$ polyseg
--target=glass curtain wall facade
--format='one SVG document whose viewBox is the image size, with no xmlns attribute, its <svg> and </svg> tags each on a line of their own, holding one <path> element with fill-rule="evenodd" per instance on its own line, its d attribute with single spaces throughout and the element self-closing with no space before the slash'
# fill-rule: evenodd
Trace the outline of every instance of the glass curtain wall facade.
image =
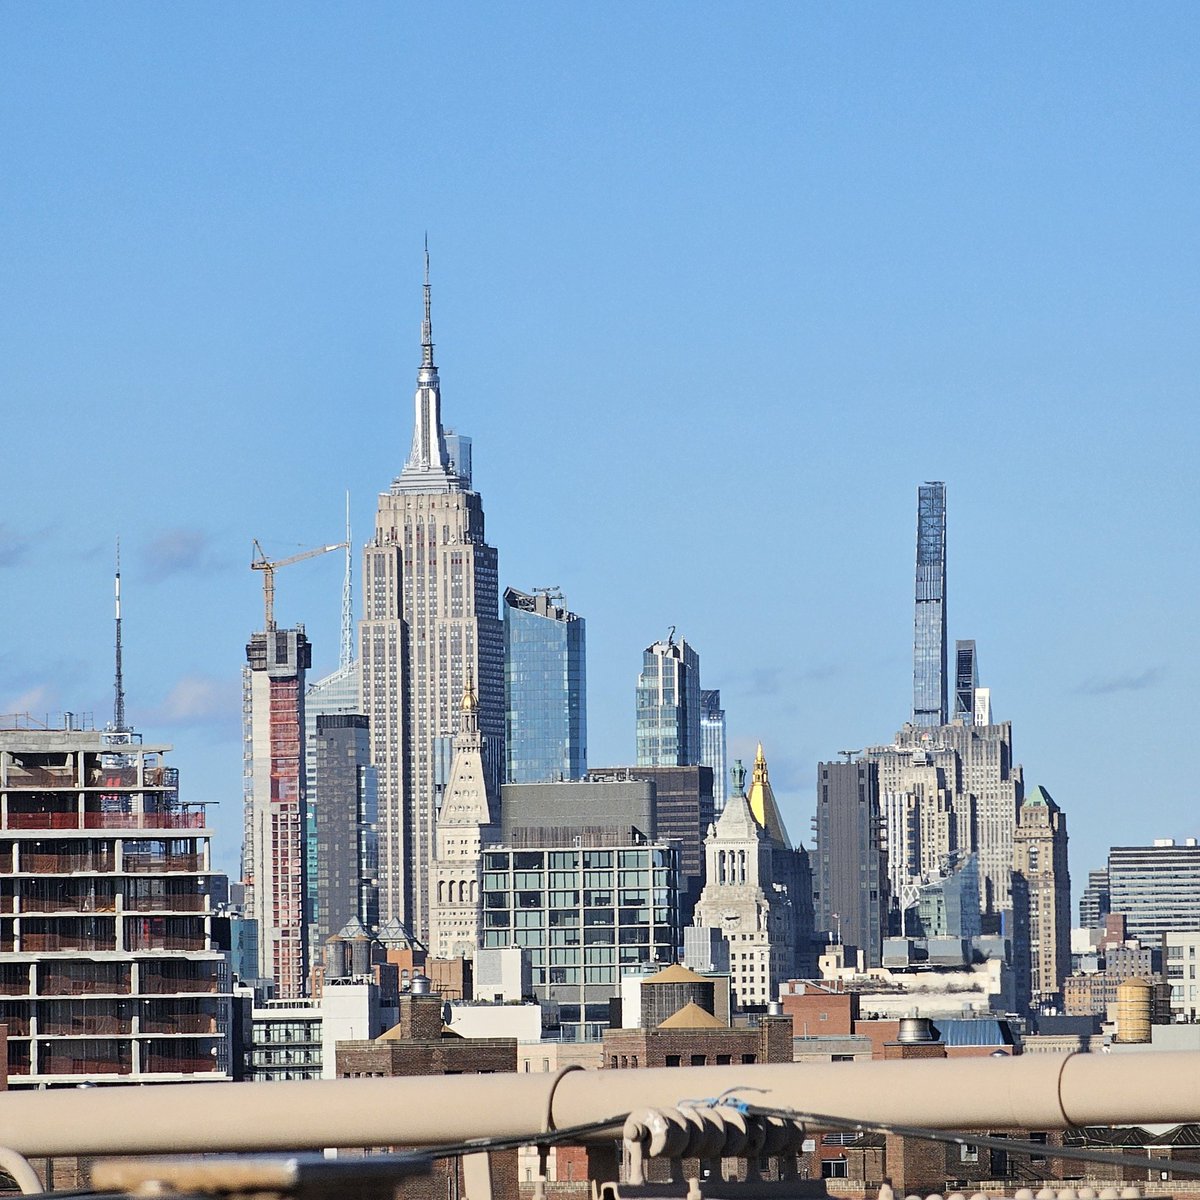
<svg viewBox="0 0 1200 1200">
<path fill-rule="evenodd" d="M 319 871 L 316 811 L 321 802 L 322 788 L 316 769 L 316 750 L 317 720 L 318 716 L 356 714 L 361 712 L 359 691 L 360 683 L 358 661 L 353 660 L 309 686 L 305 695 L 305 760 L 307 781 L 305 839 L 306 865 L 306 918 L 308 922 L 310 952 L 315 955 L 319 947 L 317 926 L 321 919 L 317 890 L 317 880 Z"/>
<path fill-rule="evenodd" d="M 506 782 L 529 783 L 581 779 L 587 771 L 586 707 L 585 620 L 555 602 L 563 597 L 543 590 L 530 595 L 507 588 L 503 600 L 506 729 L 505 734 Z"/>
<path fill-rule="evenodd" d="M 531 957 L 533 986 L 538 997 L 559 1002 L 564 1041 L 596 1040 L 609 1023 L 609 1000 L 619 994 L 621 971 L 643 964 L 674 962 L 681 935 L 677 905 L 677 851 L 663 843 L 600 848 L 522 849 L 495 848 L 484 852 L 483 899 L 483 947 L 524 946 Z"/>
<path fill-rule="evenodd" d="M 713 774 L 714 813 L 718 815 L 724 810 L 727 792 L 727 748 L 726 715 L 721 705 L 720 690 L 701 689 L 701 765 L 709 767 Z"/>
<path fill-rule="evenodd" d="M 943 482 L 929 482 L 919 487 L 915 582 L 914 673 L 913 724 L 924 727 L 934 727 L 947 724 L 947 669 L 946 572 L 946 488 Z"/>
<path fill-rule="evenodd" d="M 976 645 L 974 640 L 957 640 L 955 655 L 955 686 L 954 719 L 968 725 L 973 724 L 976 707 L 976 694 L 978 687 L 978 672 L 976 654 Z"/>
<path fill-rule="evenodd" d="M 699 659 L 696 650 L 681 639 L 676 643 L 672 633 L 666 641 L 656 643 L 644 650 L 643 667 L 636 688 L 636 766 L 684 766 L 699 765 L 701 761 L 701 712 Z"/>
</svg>

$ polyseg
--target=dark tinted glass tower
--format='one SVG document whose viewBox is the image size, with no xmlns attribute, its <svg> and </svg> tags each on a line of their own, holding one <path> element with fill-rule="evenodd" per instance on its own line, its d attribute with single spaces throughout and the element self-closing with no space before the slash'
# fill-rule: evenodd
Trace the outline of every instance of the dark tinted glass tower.
<svg viewBox="0 0 1200 1200">
<path fill-rule="evenodd" d="M 956 644 L 955 661 L 955 684 L 954 719 L 969 725 L 973 723 L 976 705 L 976 693 L 978 685 L 978 675 L 976 655 L 976 645 L 974 640 L 957 640 Z"/>
<path fill-rule="evenodd" d="M 377 783 L 375 769 L 369 765 L 369 724 L 365 715 L 350 713 L 317 716 L 312 785 L 321 798 L 315 810 L 317 925 L 320 946 L 355 917 L 370 932 L 379 925 L 377 874 Z"/>
<path fill-rule="evenodd" d="M 946 575 L 946 490 L 943 482 L 929 482 L 919 487 L 915 587 L 914 669 L 913 723 L 918 726 L 936 727 L 947 723 L 948 701 L 947 672 Z"/>
<path fill-rule="evenodd" d="M 531 595 L 507 588 L 503 605 L 505 663 L 506 778 L 509 783 L 532 783 L 581 778 L 586 772 L 586 706 L 585 621 L 561 605 L 562 596 L 542 589 Z"/>
</svg>

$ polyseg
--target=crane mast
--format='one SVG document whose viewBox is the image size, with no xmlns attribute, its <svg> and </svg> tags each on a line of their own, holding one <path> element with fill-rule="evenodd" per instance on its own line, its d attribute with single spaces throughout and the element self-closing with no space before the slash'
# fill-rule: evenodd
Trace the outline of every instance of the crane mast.
<svg viewBox="0 0 1200 1200">
<path fill-rule="evenodd" d="M 348 541 L 319 546 L 281 559 L 271 560 L 266 554 L 256 538 L 253 543 L 255 552 L 250 567 L 263 573 L 264 597 L 265 631 L 273 632 L 276 627 L 274 616 L 275 571 L 279 568 L 330 552 L 348 547 Z"/>
</svg>

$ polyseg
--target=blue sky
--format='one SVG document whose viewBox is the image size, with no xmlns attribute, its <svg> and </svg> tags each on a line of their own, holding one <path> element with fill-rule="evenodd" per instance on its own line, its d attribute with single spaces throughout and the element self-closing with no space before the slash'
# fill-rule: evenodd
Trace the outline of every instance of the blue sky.
<svg viewBox="0 0 1200 1200">
<path fill-rule="evenodd" d="M 248 569 L 252 537 L 278 556 L 339 537 L 347 488 L 359 543 L 408 446 L 419 333 L 421 236 L 429 229 L 445 419 L 470 436 L 503 586 L 557 585 L 588 620 L 590 759 L 602 764 L 633 756 L 633 688 L 642 648 L 674 626 L 700 649 L 704 685 L 722 688 L 735 755 L 763 740 L 791 833 L 808 841 L 816 762 L 891 736 L 911 707 L 912 573 L 916 485 L 927 478 L 949 484 L 950 637 L 974 637 L 998 717 L 1014 721 L 1017 757 L 1068 811 L 1076 884 L 1113 843 L 1200 833 L 1193 755 L 1197 635 L 1198 120 L 1197 7 L 797 5 L 7 5 L 0 13 L 0 381 L 5 453 L 0 520 L 0 710 L 111 712 L 111 551 L 119 533 L 125 558 L 128 713 L 146 735 L 174 742 L 187 798 L 218 800 L 219 861 L 234 869 L 240 828 L 239 672 L 247 636 L 261 621 L 261 580 Z M 276 615 L 308 625 L 319 673 L 336 664 L 342 563 L 334 554 L 280 572 Z"/>
</svg>

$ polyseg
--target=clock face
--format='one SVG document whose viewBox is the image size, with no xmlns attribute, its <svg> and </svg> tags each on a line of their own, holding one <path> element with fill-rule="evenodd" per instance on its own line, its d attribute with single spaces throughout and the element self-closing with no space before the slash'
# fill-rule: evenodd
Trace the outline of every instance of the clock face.
<svg viewBox="0 0 1200 1200">
<path fill-rule="evenodd" d="M 723 919 L 723 926 L 728 929 L 735 928 L 741 923 L 741 915 L 737 913 L 725 913 Z"/>
</svg>

